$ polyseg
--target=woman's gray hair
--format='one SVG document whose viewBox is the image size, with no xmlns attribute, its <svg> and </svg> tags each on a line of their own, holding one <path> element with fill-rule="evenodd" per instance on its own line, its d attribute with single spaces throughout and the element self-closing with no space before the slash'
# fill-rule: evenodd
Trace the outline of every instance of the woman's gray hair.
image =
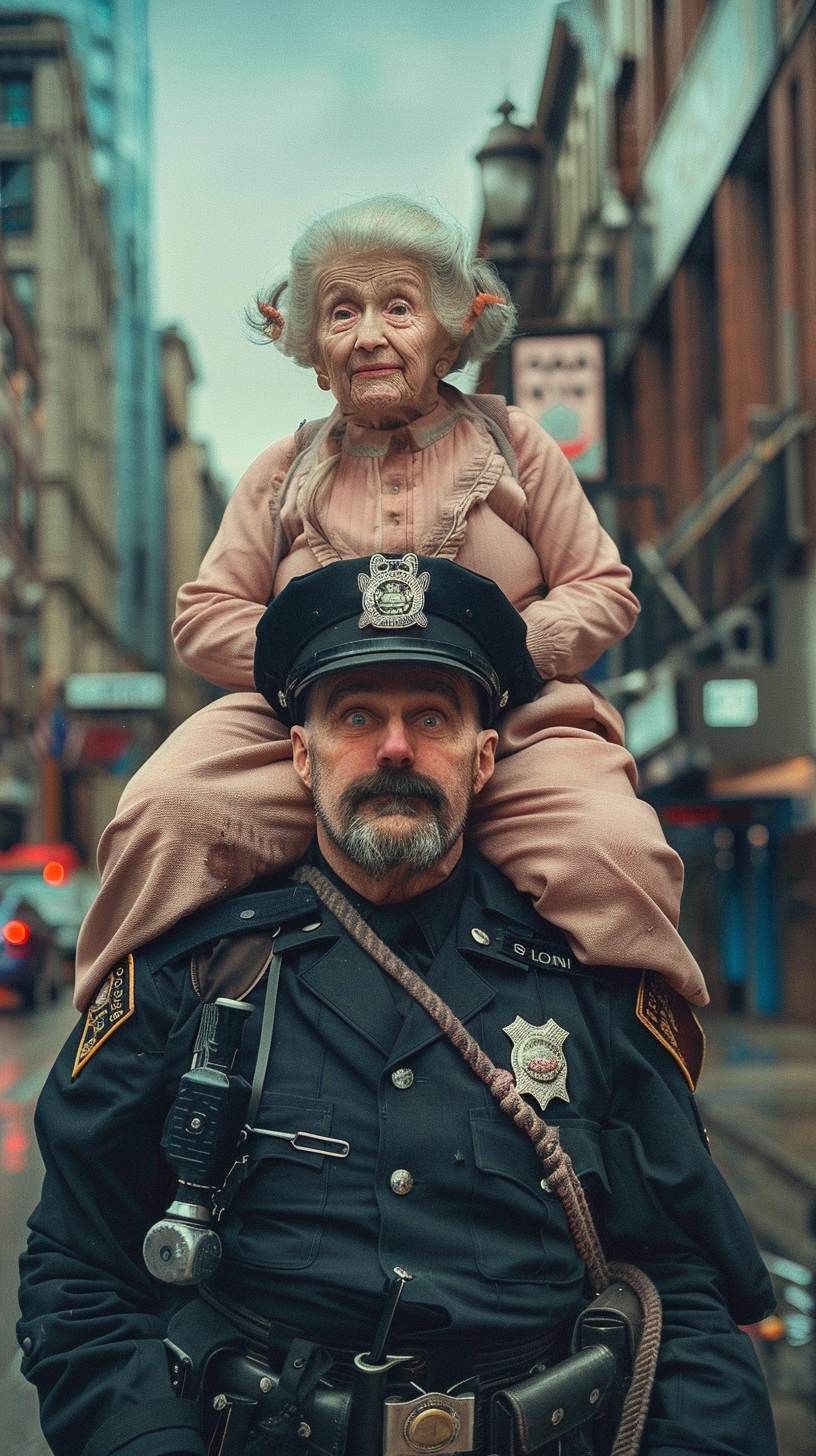
<svg viewBox="0 0 816 1456">
<path fill-rule="evenodd" d="M 277 347 L 305 368 L 315 364 L 316 319 L 315 314 L 317 280 L 323 271 L 344 256 L 362 256 L 376 252 L 410 258 L 427 276 L 433 313 L 452 340 L 462 343 L 451 371 L 487 357 L 513 333 L 517 314 L 508 293 L 491 264 L 483 259 L 470 260 L 467 234 L 454 219 L 443 217 L 406 197 L 386 194 L 339 208 L 315 219 L 293 246 L 289 275 L 257 302 L 278 310 L 284 321 L 282 331 L 270 329 L 268 318 L 248 318 L 253 329 L 273 337 Z M 478 293 L 501 295 L 508 301 L 486 306 L 469 334 L 464 333 L 465 319 Z"/>
</svg>

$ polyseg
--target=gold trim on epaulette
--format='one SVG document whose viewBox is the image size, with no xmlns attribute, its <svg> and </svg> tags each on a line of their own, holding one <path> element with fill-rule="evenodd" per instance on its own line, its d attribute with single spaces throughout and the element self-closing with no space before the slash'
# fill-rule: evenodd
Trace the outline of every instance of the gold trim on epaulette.
<svg viewBox="0 0 816 1456">
<path fill-rule="evenodd" d="M 644 971 L 639 986 L 636 1007 L 636 1016 L 666 1049 L 680 1067 L 691 1090 L 695 1091 L 705 1055 L 705 1034 L 689 1003 L 665 981 L 664 977 L 656 972 Z M 686 1023 L 683 1028 L 679 1023 L 679 1019 Z"/>
<path fill-rule="evenodd" d="M 117 964 L 104 981 L 88 1011 L 72 1073 L 72 1079 L 76 1077 L 102 1044 L 119 1027 L 132 1015 L 135 1009 L 135 969 L 133 956 L 129 954 L 125 960 Z"/>
</svg>

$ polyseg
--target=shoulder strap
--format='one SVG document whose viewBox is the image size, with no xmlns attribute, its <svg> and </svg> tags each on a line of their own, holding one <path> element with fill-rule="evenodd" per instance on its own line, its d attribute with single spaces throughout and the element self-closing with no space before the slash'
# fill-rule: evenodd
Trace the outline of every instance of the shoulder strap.
<svg viewBox="0 0 816 1456">
<path fill-rule="evenodd" d="M 473 394 L 462 397 L 474 407 L 483 418 L 501 453 L 508 465 L 515 480 L 518 480 L 518 467 L 517 458 L 510 439 L 510 424 L 507 403 L 502 395 Z"/>
<path fill-rule="evenodd" d="M 316 420 L 303 420 L 298 427 L 294 434 L 295 446 L 295 459 L 301 455 L 313 442 L 328 417 L 324 417 Z"/>
<path fill-rule="evenodd" d="M 313 890 L 306 885 L 290 883 L 278 889 L 245 892 L 190 915 L 141 950 L 140 958 L 150 972 L 181 956 L 190 954 L 199 947 L 222 938 L 243 934 L 262 932 L 297 921 L 313 912 L 318 902 Z M 214 995 L 226 994 L 219 986 Z M 237 999 L 235 990 L 229 993 Z"/>
</svg>

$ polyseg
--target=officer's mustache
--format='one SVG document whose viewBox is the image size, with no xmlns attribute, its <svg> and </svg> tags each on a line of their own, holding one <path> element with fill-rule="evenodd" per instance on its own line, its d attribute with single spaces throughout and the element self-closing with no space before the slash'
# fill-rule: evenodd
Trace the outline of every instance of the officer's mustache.
<svg viewBox="0 0 816 1456">
<path fill-rule="evenodd" d="M 363 777 L 347 788 L 341 796 L 341 804 L 353 816 L 367 800 L 375 798 L 387 799 L 392 802 L 383 806 L 383 813 L 393 812 L 393 801 L 398 800 L 427 802 L 437 812 L 446 805 L 446 797 L 434 781 L 422 775 L 411 772 L 383 768 Z M 413 812 L 410 803 L 400 804 L 401 811 L 409 815 Z"/>
</svg>

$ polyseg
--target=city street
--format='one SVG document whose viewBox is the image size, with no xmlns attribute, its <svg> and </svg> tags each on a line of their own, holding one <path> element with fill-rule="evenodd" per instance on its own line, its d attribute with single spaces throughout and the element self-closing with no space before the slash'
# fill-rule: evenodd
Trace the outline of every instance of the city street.
<svg viewBox="0 0 816 1456">
<path fill-rule="evenodd" d="M 780 1456 L 815 1456 L 814 1396 L 816 1371 L 812 1313 L 816 1246 L 813 1223 L 816 1194 L 816 1087 L 812 1070 L 816 1056 L 816 1033 L 810 1029 L 722 1017 L 704 1017 L 709 1051 L 698 1097 L 715 1156 L 745 1208 L 772 1273 L 787 1334 L 779 1340 L 759 1342 L 771 1389 L 780 1437 Z M 25 1220 L 37 1200 L 42 1172 L 33 1135 L 33 1109 L 49 1068 L 75 1018 L 67 991 L 58 1005 L 30 1016 L 0 1012 L 0 1401 L 9 1451 L 16 1456 L 49 1456 L 38 1426 L 35 1395 L 19 1374 L 19 1355 L 15 1338 L 17 1259 L 25 1238 Z"/>
<path fill-rule="evenodd" d="M 3 1413 L 4 1449 L 16 1456 L 47 1456 L 48 1449 L 39 1431 L 35 1394 L 19 1373 L 19 1354 L 14 1329 L 18 1314 L 16 1296 L 18 1278 L 17 1261 L 25 1239 L 25 1223 L 39 1196 L 42 1170 L 34 1138 L 33 1119 L 36 1100 L 53 1061 L 76 1018 L 67 988 L 58 1004 L 32 1014 L 0 1012 L 0 1409 Z"/>
</svg>

